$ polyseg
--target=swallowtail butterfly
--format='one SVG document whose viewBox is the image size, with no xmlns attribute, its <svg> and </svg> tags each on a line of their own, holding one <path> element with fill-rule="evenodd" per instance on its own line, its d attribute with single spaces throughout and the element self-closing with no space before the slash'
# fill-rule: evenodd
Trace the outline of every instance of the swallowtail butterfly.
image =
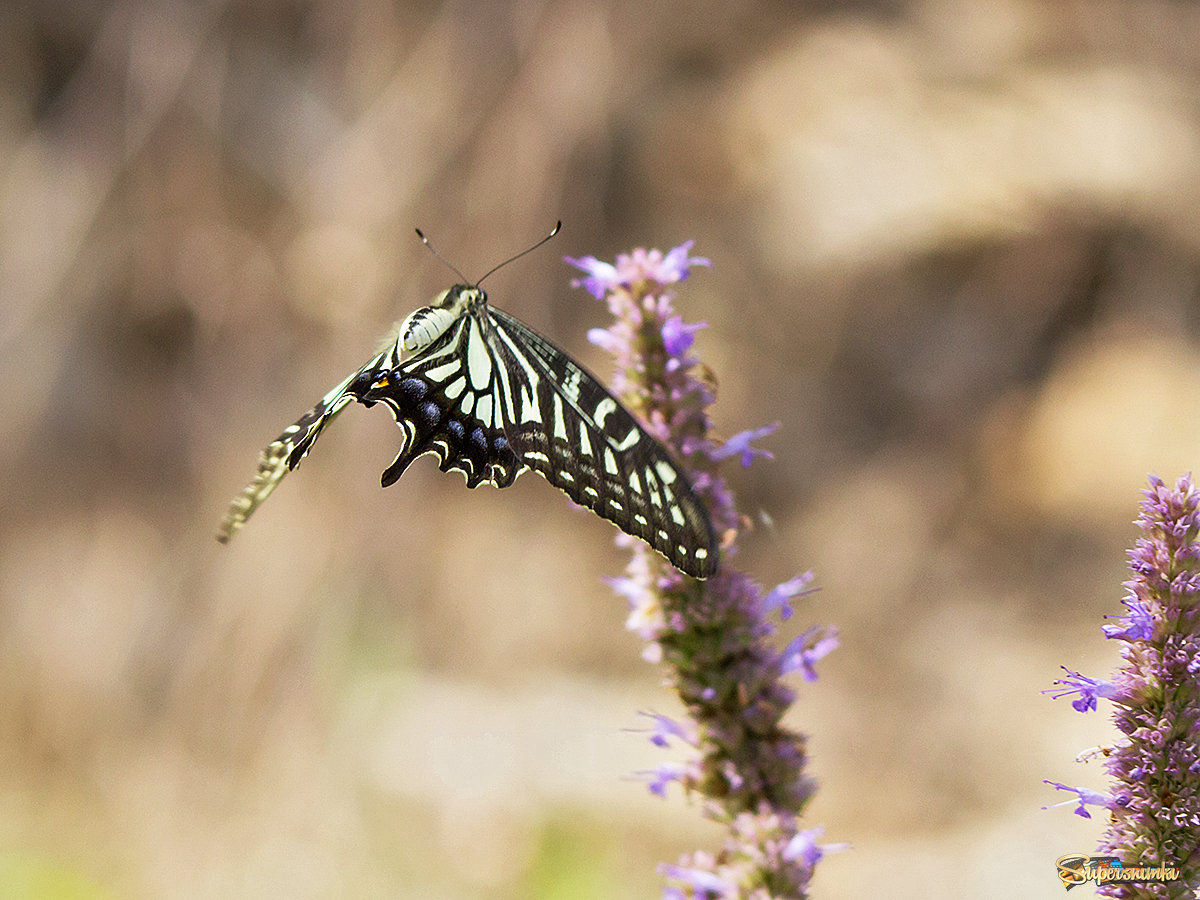
<svg viewBox="0 0 1200 900">
<path fill-rule="evenodd" d="M 395 482 L 418 455 L 435 454 L 442 471 L 459 470 L 470 489 L 484 483 L 506 488 L 525 470 L 533 469 L 574 500 L 647 543 L 687 575 L 703 579 L 717 571 L 718 552 L 708 513 L 668 451 L 586 370 L 553 343 L 507 313 L 489 305 L 480 280 L 452 286 L 398 324 L 395 337 L 375 357 L 336 386 L 263 451 L 255 478 L 232 504 L 217 537 L 225 544 L 292 469 L 296 468 L 334 417 L 353 400 L 369 407 L 381 402 L 391 409 L 403 434 L 400 451 L 381 477 L 385 487 Z"/>
</svg>

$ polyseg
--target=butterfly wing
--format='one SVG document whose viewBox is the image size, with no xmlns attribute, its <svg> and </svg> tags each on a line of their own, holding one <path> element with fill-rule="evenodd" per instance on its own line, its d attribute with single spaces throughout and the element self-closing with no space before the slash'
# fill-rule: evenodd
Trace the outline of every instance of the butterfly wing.
<svg viewBox="0 0 1200 900">
<path fill-rule="evenodd" d="M 430 452 L 438 457 L 441 471 L 461 471 L 470 489 L 484 483 L 506 488 L 525 468 L 510 447 L 498 401 L 500 363 L 491 352 L 483 336 L 478 316 L 466 312 L 436 341 L 416 355 L 392 368 L 366 372 L 349 387 L 348 393 L 368 406 L 380 401 L 391 409 L 404 436 L 395 461 L 383 472 L 382 483 L 385 487 L 395 482 L 416 458 Z"/>
<path fill-rule="evenodd" d="M 382 355 L 361 370 L 351 375 L 330 391 L 308 412 L 288 428 L 261 452 L 257 472 L 253 480 L 232 503 L 218 530 L 217 539 L 226 544 L 274 490 L 286 474 L 298 466 L 322 431 L 342 409 L 356 398 L 347 390 L 363 372 L 379 365 Z"/>
<path fill-rule="evenodd" d="M 599 381 L 554 344 L 505 312 L 490 306 L 489 343 L 499 361 L 505 432 L 517 457 L 573 499 L 647 543 L 685 573 L 701 579 L 715 573 L 719 554 L 708 514 L 687 479 L 660 442 L 651 436 Z"/>
</svg>

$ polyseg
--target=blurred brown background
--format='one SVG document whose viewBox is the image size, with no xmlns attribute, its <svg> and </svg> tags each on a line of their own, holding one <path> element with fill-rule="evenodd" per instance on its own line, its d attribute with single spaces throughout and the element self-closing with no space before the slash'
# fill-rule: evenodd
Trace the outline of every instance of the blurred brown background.
<svg viewBox="0 0 1200 900">
<path fill-rule="evenodd" d="M 258 450 L 369 354 L 390 324 L 454 280 L 411 234 L 417 225 L 471 278 L 564 221 L 560 238 L 488 280 L 492 301 L 552 336 L 602 374 L 609 366 L 583 335 L 606 319 L 559 259 L 696 240 L 694 252 L 714 260 L 679 292 L 685 316 L 710 322 L 697 345 L 722 382 L 716 424 L 724 435 L 779 419 L 774 460 L 729 475 L 756 523 L 739 561 L 768 585 L 812 566 L 822 587 L 778 637 L 782 642 L 813 621 L 835 621 L 844 640 L 794 709 L 822 786 L 807 818 L 854 848 L 819 865 L 814 897 L 1060 897 L 1053 859 L 1092 848 L 1102 825 L 1038 806 L 1060 799 L 1041 778 L 1102 786 L 1100 766 L 1073 763 L 1076 752 L 1113 737 L 1103 714 L 1084 718 L 1038 694 L 1067 665 L 1101 675 L 1118 653 L 1100 637 L 1101 614 L 1119 611 L 1125 550 L 1147 472 L 1171 479 L 1194 465 L 1199 445 L 1200 6 L 1165 0 L 896 0 L 892 2 L 340 2 L 14 2 L 0 6 L 0 711 L 0 896 L 30 898 L 602 898 L 658 896 L 657 862 L 721 840 L 677 794 L 662 803 L 626 775 L 669 758 L 636 734 L 639 710 L 673 707 L 602 578 L 624 565 L 611 529 L 530 475 L 506 492 L 469 491 L 426 459 L 386 492 L 377 483 L 400 438 L 386 411 L 349 411 L 228 549 L 212 539 L 226 504 L 252 475 Z"/>
</svg>

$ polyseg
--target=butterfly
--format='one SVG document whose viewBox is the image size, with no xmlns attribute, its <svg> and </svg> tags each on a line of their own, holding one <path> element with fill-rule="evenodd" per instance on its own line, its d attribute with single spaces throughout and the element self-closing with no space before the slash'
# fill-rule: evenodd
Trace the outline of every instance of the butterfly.
<svg viewBox="0 0 1200 900">
<path fill-rule="evenodd" d="M 575 501 L 651 546 L 684 573 L 702 580 L 717 571 L 719 555 L 709 514 L 671 454 L 595 377 L 559 347 L 511 315 L 489 304 L 480 280 L 451 287 L 398 323 L 394 337 L 368 362 L 336 386 L 262 451 L 256 476 L 231 505 L 216 537 L 227 543 L 284 478 L 306 456 L 324 429 L 352 401 L 370 407 L 380 402 L 391 410 L 402 433 L 401 448 L 380 479 L 385 487 L 395 483 L 418 456 L 434 454 L 442 471 L 459 470 L 470 489 L 486 482 L 504 489 L 525 471 L 533 469 Z M 561 222 L 553 231 L 530 251 L 558 232 Z"/>
</svg>

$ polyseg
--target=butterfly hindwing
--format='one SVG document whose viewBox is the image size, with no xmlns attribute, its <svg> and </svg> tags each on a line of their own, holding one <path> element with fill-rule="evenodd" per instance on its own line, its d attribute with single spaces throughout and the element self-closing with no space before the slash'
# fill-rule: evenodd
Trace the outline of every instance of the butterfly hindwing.
<svg viewBox="0 0 1200 900">
<path fill-rule="evenodd" d="M 505 312 L 490 306 L 491 342 L 513 382 L 505 410 L 510 443 L 520 459 L 575 500 L 630 534 L 642 538 L 676 566 L 699 577 L 705 577 L 717 568 L 716 543 L 706 510 L 662 444 L 651 436 L 599 381 L 554 344 Z"/>
<path fill-rule="evenodd" d="M 416 458 L 430 452 L 438 457 L 441 471 L 461 471 L 471 489 L 485 482 L 502 488 L 511 484 L 524 468 L 511 450 L 496 406 L 497 366 L 485 344 L 476 319 L 465 314 L 435 342 L 419 354 L 390 368 L 387 361 L 375 370 L 366 370 L 349 386 L 348 393 L 368 406 L 380 401 L 391 409 L 403 434 L 402 445 L 393 463 L 385 471 L 381 480 L 385 487 L 395 482 Z"/>
</svg>

